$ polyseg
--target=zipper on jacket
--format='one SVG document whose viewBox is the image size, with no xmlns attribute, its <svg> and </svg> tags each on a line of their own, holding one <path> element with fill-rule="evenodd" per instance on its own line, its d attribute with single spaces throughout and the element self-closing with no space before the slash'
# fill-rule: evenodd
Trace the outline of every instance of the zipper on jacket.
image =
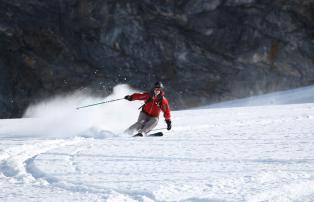
<svg viewBox="0 0 314 202">
<path fill-rule="evenodd" d="M 152 109 L 155 103 L 154 101 L 156 100 L 153 98 L 152 99 L 152 105 L 149 112 L 151 114 Z"/>
</svg>

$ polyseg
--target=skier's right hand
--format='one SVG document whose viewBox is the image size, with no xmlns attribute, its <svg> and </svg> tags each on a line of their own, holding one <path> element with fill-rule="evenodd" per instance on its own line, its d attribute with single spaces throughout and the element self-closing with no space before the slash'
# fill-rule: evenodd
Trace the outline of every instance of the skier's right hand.
<svg viewBox="0 0 314 202">
<path fill-rule="evenodd" d="M 129 101 L 132 101 L 132 96 L 128 95 L 127 95 L 123 98 Z"/>
<path fill-rule="evenodd" d="M 171 126 L 172 128 L 171 124 L 171 120 L 166 120 L 167 128 L 167 130 L 171 130 Z"/>
</svg>

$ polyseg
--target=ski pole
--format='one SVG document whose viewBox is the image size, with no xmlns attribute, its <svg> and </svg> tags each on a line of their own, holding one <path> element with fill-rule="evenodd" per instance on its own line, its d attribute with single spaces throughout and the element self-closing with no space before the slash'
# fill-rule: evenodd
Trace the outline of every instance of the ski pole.
<svg viewBox="0 0 314 202">
<path fill-rule="evenodd" d="M 118 99 L 110 100 L 96 103 L 88 105 L 82 106 L 76 108 L 77 110 L 83 108 L 89 107 L 102 104 L 108 103 L 121 100 L 125 98 L 120 98 Z"/>
</svg>

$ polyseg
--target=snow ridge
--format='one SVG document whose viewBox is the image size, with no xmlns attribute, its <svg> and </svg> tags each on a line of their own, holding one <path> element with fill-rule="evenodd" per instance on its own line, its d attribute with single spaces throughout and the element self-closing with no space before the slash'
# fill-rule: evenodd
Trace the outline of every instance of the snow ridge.
<svg viewBox="0 0 314 202">
<path fill-rule="evenodd" d="M 13 177 L 16 179 L 21 180 L 25 182 L 35 182 L 36 180 L 31 173 L 27 172 L 32 170 L 29 169 L 29 163 L 38 155 L 46 152 L 52 149 L 69 145 L 77 144 L 82 141 L 80 138 L 75 138 L 71 140 L 49 140 L 42 142 L 14 147 L 7 149 L 5 153 L 0 156 L 0 173 L 7 177 Z"/>
</svg>

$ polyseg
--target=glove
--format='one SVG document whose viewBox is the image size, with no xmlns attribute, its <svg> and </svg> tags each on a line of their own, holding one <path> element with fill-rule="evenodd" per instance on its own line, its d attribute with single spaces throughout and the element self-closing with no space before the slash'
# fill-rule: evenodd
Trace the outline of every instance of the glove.
<svg viewBox="0 0 314 202">
<path fill-rule="evenodd" d="M 167 130 L 170 130 L 171 128 L 171 120 L 166 120 L 167 126 Z"/>
<path fill-rule="evenodd" d="M 127 95 L 123 98 L 129 101 L 132 101 L 132 96 L 128 95 Z"/>
</svg>

